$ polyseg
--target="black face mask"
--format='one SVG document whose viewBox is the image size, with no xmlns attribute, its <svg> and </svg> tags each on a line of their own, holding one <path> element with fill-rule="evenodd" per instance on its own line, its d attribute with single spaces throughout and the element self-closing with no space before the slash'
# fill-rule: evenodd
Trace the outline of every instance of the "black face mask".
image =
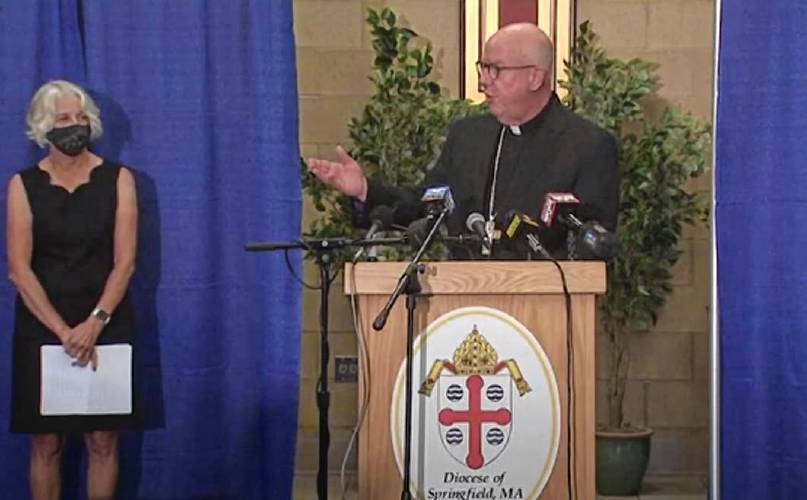
<svg viewBox="0 0 807 500">
<path fill-rule="evenodd" d="M 46 134 L 47 140 L 60 151 L 66 155 L 71 156 L 77 156 L 88 146 L 90 138 L 90 129 L 89 125 L 82 125 L 78 124 L 59 128 L 54 128 Z"/>
</svg>

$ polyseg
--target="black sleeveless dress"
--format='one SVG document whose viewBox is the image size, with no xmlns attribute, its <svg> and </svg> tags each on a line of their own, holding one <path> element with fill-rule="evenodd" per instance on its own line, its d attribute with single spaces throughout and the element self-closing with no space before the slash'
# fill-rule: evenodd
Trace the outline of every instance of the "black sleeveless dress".
<svg viewBox="0 0 807 500">
<path fill-rule="evenodd" d="M 75 326 L 85 320 L 97 304 L 113 266 L 113 246 L 117 197 L 117 180 L 121 167 L 105 162 L 91 170 L 89 182 L 80 186 L 72 193 L 59 186 L 50 185 L 50 175 L 36 165 L 20 172 L 33 217 L 33 246 L 31 266 L 52 304 L 69 326 Z M 133 389 L 133 413 L 129 415 L 94 415 L 42 416 L 39 411 L 40 393 L 40 346 L 47 344 L 60 345 L 58 338 L 31 313 L 18 295 L 16 299 L 13 346 L 11 431 L 23 433 L 53 433 L 127 429 L 140 427 L 139 399 Z M 133 343 L 135 335 L 135 317 L 127 293 L 100 334 L 96 344 Z"/>
</svg>

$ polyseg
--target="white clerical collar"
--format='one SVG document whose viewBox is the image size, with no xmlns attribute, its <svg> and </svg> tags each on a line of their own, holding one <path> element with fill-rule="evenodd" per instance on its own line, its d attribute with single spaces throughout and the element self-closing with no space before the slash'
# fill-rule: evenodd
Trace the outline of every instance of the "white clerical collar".
<svg viewBox="0 0 807 500">
<path fill-rule="evenodd" d="M 509 128 L 512 134 L 516 136 L 520 136 L 522 133 L 522 132 L 519 125 L 510 125 Z"/>
</svg>

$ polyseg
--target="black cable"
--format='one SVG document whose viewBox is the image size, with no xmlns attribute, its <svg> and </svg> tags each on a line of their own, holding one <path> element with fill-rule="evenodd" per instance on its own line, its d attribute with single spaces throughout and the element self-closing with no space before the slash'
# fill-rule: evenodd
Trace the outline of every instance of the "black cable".
<svg viewBox="0 0 807 500">
<path fill-rule="evenodd" d="M 339 275 L 340 273 L 340 269 L 336 269 L 334 273 L 328 280 L 329 285 L 332 284 Z"/>
<path fill-rule="evenodd" d="M 576 468 L 577 456 L 572 459 L 573 441 L 575 434 L 575 420 L 573 403 L 574 391 L 574 360 L 573 336 L 571 306 L 571 299 L 564 270 L 557 260 L 546 250 L 536 236 L 528 233 L 527 238 L 531 249 L 536 255 L 541 256 L 553 263 L 559 272 L 562 284 L 566 317 L 566 336 L 567 358 L 566 370 L 567 378 L 567 479 L 570 500 L 577 498 L 576 491 L 576 484 L 573 479 L 576 478 Z"/>
<path fill-rule="evenodd" d="M 316 290 L 321 290 L 322 286 L 322 283 L 316 286 L 307 284 L 295 271 L 290 261 L 288 253 L 288 249 L 284 249 L 284 255 L 286 264 L 288 269 L 290 273 L 294 278 L 300 284 L 307 289 Z M 332 284 L 339 274 L 339 270 L 337 269 L 332 276 L 328 276 L 328 285 Z M 313 250 L 310 248 L 306 248 L 307 251 Z"/>
<path fill-rule="evenodd" d="M 298 283 L 299 283 L 304 287 L 308 289 L 315 290 L 321 290 L 321 284 L 317 286 L 313 286 L 306 283 L 302 278 L 298 276 L 293 267 L 290 261 L 288 253 L 288 249 L 284 249 L 284 255 L 286 264 L 288 269 L 290 273 Z"/>
<path fill-rule="evenodd" d="M 567 443 L 567 479 L 569 495 L 570 500 L 577 498 L 575 478 L 576 478 L 576 453 L 572 460 L 573 442 L 573 436 L 575 436 L 575 417 L 573 413 L 574 383 L 573 384 L 574 366 L 573 357 L 574 353 L 573 342 L 573 330 L 571 308 L 571 296 L 567 286 L 567 282 L 564 271 L 560 265 L 556 260 L 552 259 L 552 263 L 557 267 L 561 278 L 565 302 L 566 324 L 567 356 Z"/>
</svg>

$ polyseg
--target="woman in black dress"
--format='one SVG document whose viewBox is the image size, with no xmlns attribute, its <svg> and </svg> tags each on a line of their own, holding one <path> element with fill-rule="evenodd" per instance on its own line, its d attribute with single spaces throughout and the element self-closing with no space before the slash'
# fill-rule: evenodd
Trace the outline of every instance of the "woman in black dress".
<svg viewBox="0 0 807 500">
<path fill-rule="evenodd" d="M 88 455 L 87 487 L 89 499 L 114 498 L 118 472 L 117 431 L 139 426 L 137 398 L 132 401 L 133 412 L 126 414 L 41 415 L 40 410 L 40 346 L 48 344 L 60 345 L 79 366 L 98 367 L 96 345 L 132 343 L 135 333 L 134 315 L 126 292 L 135 266 L 137 210 L 134 177 L 127 168 L 111 164 L 88 150 L 88 144 L 102 133 L 98 109 L 86 91 L 67 81 L 50 81 L 38 89 L 32 99 L 27 114 L 27 135 L 49 153 L 35 165 L 16 173 L 8 184 L 7 209 L 7 247 L 9 276 L 18 291 L 13 344 L 13 367 L 11 431 L 32 434 L 30 461 L 30 486 L 33 499 L 58 499 L 60 494 L 60 462 L 65 432 L 83 433 Z"/>
</svg>

